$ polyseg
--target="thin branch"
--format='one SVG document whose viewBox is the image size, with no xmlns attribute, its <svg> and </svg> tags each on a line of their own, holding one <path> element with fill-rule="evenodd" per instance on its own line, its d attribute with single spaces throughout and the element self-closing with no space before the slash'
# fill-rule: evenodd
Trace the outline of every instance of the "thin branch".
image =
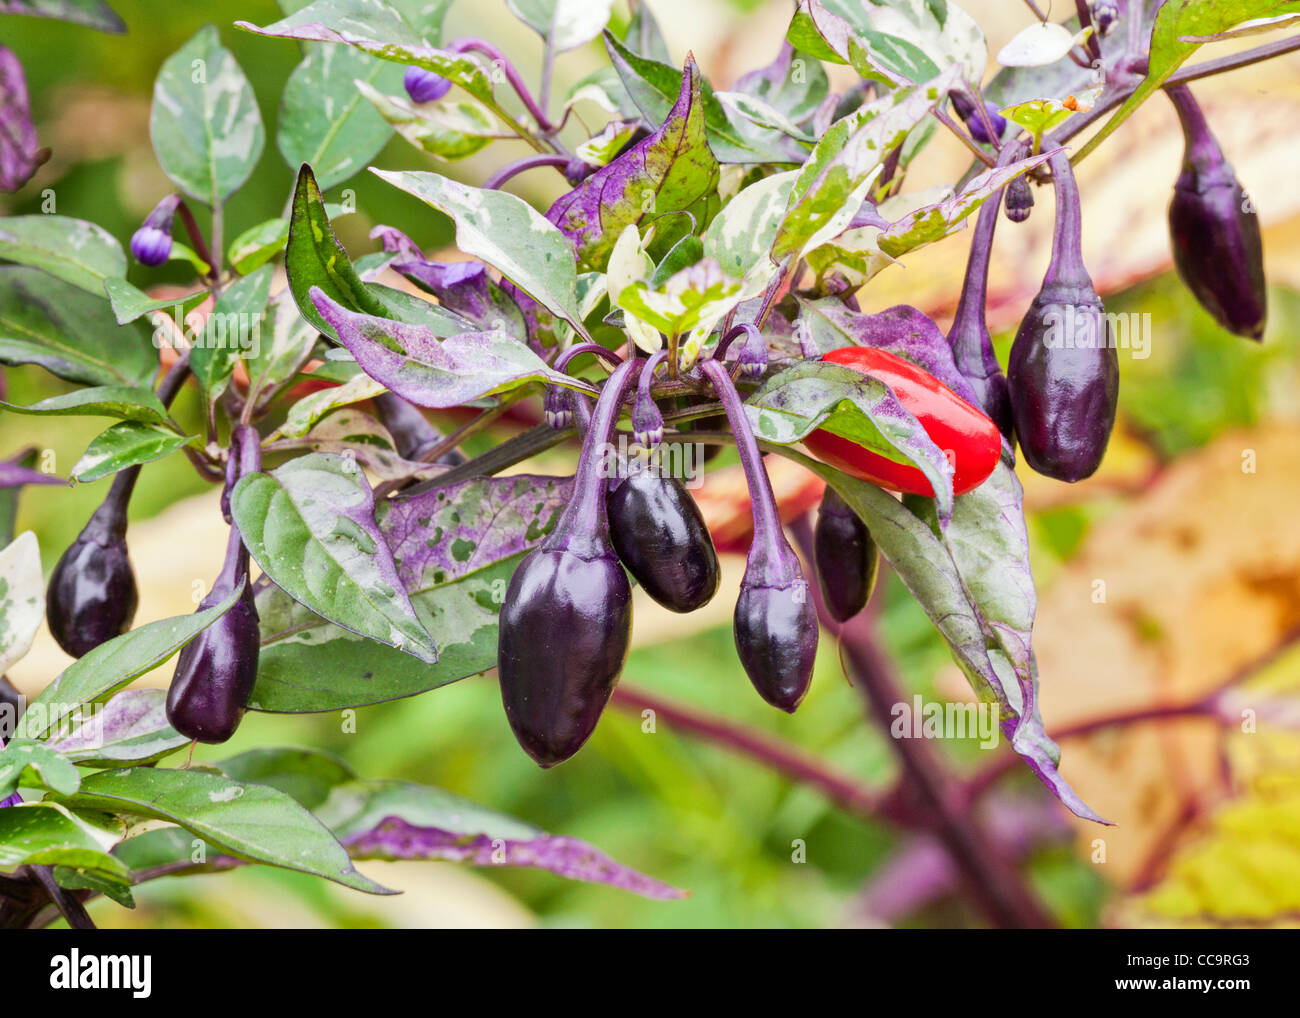
<svg viewBox="0 0 1300 1018">
<path fill-rule="evenodd" d="M 32 871 L 36 879 L 41 885 L 60 914 L 65 918 L 72 929 L 89 930 L 96 929 L 83 904 L 76 896 L 57 884 L 53 877 L 51 866 L 33 866 Z"/>
<path fill-rule="evenodd" d="M 733 722 L 622 684 L 615 691 L 611 701 L 614 706 L 628 713 L 638 715 L 649 709 L 661 720 L 686 733 L 731 750 L 767 766 L 794 781 L 818 789 L 832 802 L 847 812 L 866 819 L 877 819 L 881 800 L 876 792 L 831 768 L 827 764 L 799 748 L 767 734 L 755 731 Z"/>
</svg>

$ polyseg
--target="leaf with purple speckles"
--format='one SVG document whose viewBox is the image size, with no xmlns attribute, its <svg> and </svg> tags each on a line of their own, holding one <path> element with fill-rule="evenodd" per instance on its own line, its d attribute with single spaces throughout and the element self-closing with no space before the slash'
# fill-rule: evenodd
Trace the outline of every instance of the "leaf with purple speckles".
<svg viewBox="0 0 1300 1018">
<path fill-rule="evenodd" d="M 507 477 L 477 478 L 385 502 L 379 508 L 376 518 L 396 561 L 400 577 L 408 590 L 416 591 L 449 582 L 532 548 L 551 529 L 572 494 L 573 478 L 515 474 Z"/>
<path fill-rule="evenodd" d="M 0 45 L 0 192 L 15 192 L 25 184 L 49 155 L 48 150 L 40 150 L 31 116 L 26 81 L 22 66 L 15 53 Z"/>
<path fill-rule="evenodd" d="M 441 860 L 542 869 L 570 879 L 609 885 L 645 897 L 663 900 L 683 898 L 687 893 L 623 865 L 590 844 L 572 837 L 550 835 L 530 825 L 435 788 L 398 780 L 339 785 L 319 812 L 355 859 Z"/>
<path fill-rule="evenodd" d="M 437 298 L 441 307 L 462 316 L 482 329 L 503 331 L 523 339 L 526 334 L 525 320 L 518 303 L 489 276 L 485 265 L 476 261 L 441 263 L 426 260 L 416 252 L 409 252 L 393 261 L 389 267 L 405 276 Z"/>
<path fill-rule="evenodd" d="M 757 438 L 785 446 L 798 442 L 815 429 L 824 429 L 894 461 L 914 465 L 922 471 L 938 495 L 936 501 L 943 524 L 951 513 L 953 469 L 949 460 L 885 383 L 839 365 L 818 361 L 804 361 L 768 379 L 761 388 L 748 398 L 745 405 Z"/>
<path fill-rule="evenodd" d="M 604 270 L 614 245 L 623 229 L 647 217 L 690 210 L 698 223 L 708 198 L 716 188 L 719 169 L 706 138 L 705 116 L 700 91 L 700 75 L 693 59 L 688 59 L 682 74 L 680 92 L 667 117 L 657 130 L 556 201 L 546 215 L 572 241 L 581 267 Z"/>
<path fill-rule="evenodd" d="M 501 394 L 536 381 L 560 385 L 591 395 L 598 392 L 589 384 L 552 369 L 530 349 L 503 331 L 466 332 L 441 340 L 427 327 L 351 312 L 314 287 L 309 291 L 315 306 L 365 373 L 415 405 L 432 408 L 459 406 L 490 395 Z"/>
</svg>

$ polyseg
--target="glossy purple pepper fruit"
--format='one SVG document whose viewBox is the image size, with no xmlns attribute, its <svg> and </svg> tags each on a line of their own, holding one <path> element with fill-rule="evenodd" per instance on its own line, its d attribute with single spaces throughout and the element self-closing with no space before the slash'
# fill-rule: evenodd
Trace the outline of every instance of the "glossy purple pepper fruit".
<svg viewBox="0 0 1300 1018">
<path fill-rule="evenodd" d="M 138 604 L 137 589 L 125 542 L 127 504 L 138 472 L 127 470 L 117 475 L 108 495 L 55 566 L 47 588 L 46 613 L 50 631 L 60 646 L 71 656 L 79 658 L 103 643 L 129 630 Z"/>
<path fill-rule="evenodd" d="M 183 736 L 212 745 L 230 740 L 243 716 L 257 676 L 260 645 L 259 621 L 249 577 L 249 555 L 237 527 L 232 524 L 223 569 L 197 610 L 202 612 L 225 600 L 235 589 L 243 587 L 239 598 L 227 612 L 182 648 L 167 695 L 166 712 L 169 723 Z M 252 427 L 240 425 L 232 438 L 231 457 L 238 459 L 237 468 L 228 471 L 228 482 L 260 469 L 260 440 Z"/>
<path fill-rule="evenodd" d="M 1041 288 L 1021 324 L 1010 353 L 1008 376 L 1015 433 L 1026 461 L 1038 473 L 1072 483 L 1092 475 L 1102 461 L 1115 418 L 1119 385 L 1118 358 L 1103 307 L 1082 261 L 1079 196 L 1066 154 L 1060 150 L 1050 158 L 1057 203 L 1052 257 Z"/>
<path fill-rule="evenodd" d="M 865 608 L 874 589 L 878 571 L 879 551 L 864 522 L 844 501 L 830 485 L 825 488 L 814 533 L 814 552 L 818 578 L 827 612 L 838 622 L 846 622 Z"/>
<path fill-rule="evenodd" d="M 767 703 L 792 714 L 809 690 L 819 637 L 816 610 L 796 554 L 786 539 L 763 461 L 739 396 L 725 367 L 715 358 L 699 364 L 724 405 L 746 476 L 753 514 L 753 537 L 733 618 L 733 635 L 740 661 L 756 690 Z"/>
<path fill-rule="evenodd" d="M 1174 263 L 1185 285 L 1223 328 L 1235 334 L 1257 340 L 1262 339 L 1267 315 L 1267 299 L 1259 218 L 1209 128 L 1201 110 L 1186 85 L 1165 90 L 1179 113 L 1185 139 L 1184 161 L 1168 211 Z"/>
<path fill-rule="evenodd" d="M 573 756 L 592 734 L 621 672 L 629 649 L 632 614 L 631 587 L 610 541 L 606 501 L 606 479 L 599 467 L 623 402 L 640 362 L 631 358 L 619 366 L 605 383 L 586 433 L 571 500 L 550 535 L 515 569 L 499 617 L 498 674 L 506 716 L 520 745 L 537 764 L 547 769 Z"/>
</svg>

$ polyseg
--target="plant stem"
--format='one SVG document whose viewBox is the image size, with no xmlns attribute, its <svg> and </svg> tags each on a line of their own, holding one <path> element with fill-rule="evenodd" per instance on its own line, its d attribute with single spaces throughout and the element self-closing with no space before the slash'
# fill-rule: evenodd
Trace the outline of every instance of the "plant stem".
<svg viewBox="0 0 1300 1018">
<path fill-rule="evenodd" d="M 643 710 L 652 710 L 659 719 L 682 731 L 712 744 L 722 746 L 769 767 L 793 781 L 818 789 L 834 804 L 847 812 L 865 819 L 874 820 L 879 816 L 879 797 L 873 790 L 834 770 L 822 761 L 798 747 L 720 717 L 620 684 L 612 696 L 613 706 L 638 716 Z"/>
<path fill-rule="evenodd" d="M 1087 0 L 1075 0 L 1075 6 L 1081 30 L 1090 27 L 1094 28 L 1086 42 L 1088 52 L 1093 62 L 1101 60 L 1101 51 L 1096 29 L 1092 19 L 1091 11 Z"/>
<path fill-rule="evenodd" d="M 538 104 L 545 115 L 549 115 L 550 100 L 555 58 L 555 53 L 552 37 L 549 32 L 544 39 L 543 61 L 539 86 Z"/>
<path fill-rule="evenodd" d="M 51 866 L 33 866 L 32 871 L 36 879 L 45 890 L 51 901 L 67 921 L 71 929 L 92 930 L 96 929 L 83 904 L 76 896 L 57 884 L 52 875 Z"/>
<path fill-rule="evenodd" d="M 946 127 L 982 162 L 988 167 L 994 167 L 994 159 L 978 145 L 966 130 L 959 126 L 943 111 L 936 107 L 930 112 Z"/>
<path fill-rule="evenodd" d="M 190 209 L 185 201 L 181 200 L 178 204 L 177 211 L 180 217 L 193 246 L 196 254 L 208 264 L 210 271 L 210 276 L 215 282 L 215 277 L 219 270 L 205 239 Z"/>
<path fill-rule="evenodd" d="M 546 134 L 554 129 L 546 115 L 533 97 L 513 63 L 494 45 L 480 38 L 469 37 L 458 40 L 448 48 L 456 52 L 476 51 L 488 57 L 494 64 L 502 70 L 511 86 L 541 131 Z"/>
<path fill-rule="evenodd" d="M 553 154 L 540 154 L 520 159 L 504 166 L 499 169 L 484 182 L 483 189 L 487 190 L 498 189 L 511 178 L 518 174 L 534 168 L 552 166 L 561 170 L 568 165 L 569 159 L 565 156 Z"/>
<path fill-rule="evenodd" d="M 224 261 L 223 248 L 224 205 L 219 202 L 213 206 L 211 231 L 212 237 L 212 252 L 208 261 L 211 268 L 212 292 L 214 303 L 219 300 L 222 292 L 222 286 L 221 279 Z"/>
<path fill-rule="evenodd" d="M 970 897 L 991 920 L 1002 928 L 1051 928 L 1057 924 L 968 811 L 969 799 L 924 740 L 889 738 L 910 789 L 962 875 Z M 874 612 L 869 608 L 840 626 L 826 611 L 818 583 L 814 577 L 809 583 L 823 628 L 839 634 L 843 651 L 871 715 L 888 736 L 894 717 L 894 705 L 906 701 L 889 662 L 874 641 Z M 792 530 L 811 574 L 815 569 L 811 529 L 806 518 Z"/>
</svg>

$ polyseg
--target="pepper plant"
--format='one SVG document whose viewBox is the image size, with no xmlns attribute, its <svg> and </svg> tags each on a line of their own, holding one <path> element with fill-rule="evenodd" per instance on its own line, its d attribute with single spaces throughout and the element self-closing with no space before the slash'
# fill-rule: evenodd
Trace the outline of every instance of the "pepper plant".
<svg viewBox="0 0 1300 1018">
<path fill-rule="evenodd" d="M 101 893 L 130 907 L 133 886 L 152 878 L 257 863 L 316 874 L 366 892 L 387 893 L 353 867 L 353 860 L 431 858 L 528 865 L 657 897 L 681 893 L 577 843 L 413 782 L 368 780 L 324 753 L 265 747 L 202 766 L 186 762 L 194 742 L 225 742 L 246 712 L 332 712 L 412 696 L 496 669 L 507 722 L 526 753 L 548 768 L 582 750 L 617 684 L 633 629 L 633 583 L 670 610 L 690 613 L 717 596 L 720 567 L 704 520 L 681 479 L 649 465 L 673 445 L 734 445 L 749 487 L 753 533 L 734 616 L 736 654 L 762 699 L 792 713 L 806 694 L 822 630 L 850 639 L 883 559 L 924 609 L 1015 753 L 1072 814 L 1105 823 L 1064 781 L 1041 719 L 1032 632 L 1036 601 L 1017 468 L 1075 483 L 1101 464 L 1120 394 L 1116 346 L 1080 252 L 1081 199 L 1071 169 L 1162 89 L 1184 125 L 1188 151 L 1170 212 L 1175 262 L 1193 294 L 1227 330 L 1260 340 L 1266 314 L 1259 224 L 1187 83 L 1295 48 L 1296 38 L 1188 66 L 1200 45 L 1291 21 L 1300 3 L 1275 0 L 1080 0 L 1060 25 L 1026 11 L 1026 28 L 991 62 L 980 26 L 952 0 L 800 0 L 768 60 L 721 89 L 667 46 L 646 3 L 615 10 L 610 0 L 509 0 L 545 53 L 536 86 L 488 39 L 443 37 L 447 0 L 316 0 L 271 23 L 204 27 L 160 68 L 149 127 L 159 166 L 174 184 L 130 240 L 129 255 L 145 268 L 180 259 L 197 273 L 184 298 L 156 298 L 129 282 L 123 244 L 91 221 L 59 214 L 0 218 L 0 363 L 38 365 L 75 388 L 10 413 L 112 417 L 70 473 L 76 484 L 112 477 L 109 494 L 44 583 L 34 537 L 8 533 L 0 562 L 0 673 L 25 653 L 42 618 L 74 662 L 10 720 L 0 761 L 0 924 L 88 923 L 83 901 Z M 197 610 L 138 626 L 125 510 L 144 464 L 181 454 L 220 491 L 229 547 Z M 266 143 L 251 85 L 221 40 L 237 30 L 305 52 L 283 93 L 277 145 L 286 163 L 284 209 L 228 241 L 222 221 Z M 1056 216 L 1051 264 L 1002 372 L 984 320 L 989 254 L 1003 210 L 1011 231 L 1032 214 Z M 857 296 L 879 272 L 964 228 L 974 216 L 967 277 L 948 333 L 915 307 L 862 312 Z M 437 212 L 455 224 L 456 260 L 433 260 L 397 226 L 375 226 L 375 251 L 346 251 L 332 221 L 350 212 L 340 186 L 368 171 L 409 197 L 411 223 Z M 41 164 L 20 64 L 0 47 L 0 187 L 19 189 Z M 792 544 L 766 473 L 764 453 L 793 459 L 826 483 L 816 535 Z M 907 186 L 938 132 L 954 134 L 971 153 L 970 170 L 940 194 Z M 23 0 L 0 13 L 68 15 L 107 31 L 123 27 L 103 5 Z M 562 97 L 552 96 L 552 68 L 579 46 L 602 50 L 608 62 Z M 532 150 L 473 182 L 448 166 L 506 139 Z M 566 193 L 541 209 L 502 188 L 520 173 L 562 177 Z M 469 458 L 459 446 L 521 408 L 537 423 Z M 571 477 L 515 471 L 547 449 L 579 449 Z M 187 435 L 169 406 L 187 384 L 201 395 L 204 433 Z M 22 453 L 0 466 L 4 488 L 55 482 Z M 409 170 L 368 167 L 395 131 L 411 144 Z M 130 687 L 135 679 L 175 658 L 169 691 Z M 465 422 L 444 435 L 423 412 L 456 409 Z M 1034 211 L 1042 187 L 1055 190 L 1054 212 Z M 206 233 L 190 207 L 211 211 Z"/>
</svg>

